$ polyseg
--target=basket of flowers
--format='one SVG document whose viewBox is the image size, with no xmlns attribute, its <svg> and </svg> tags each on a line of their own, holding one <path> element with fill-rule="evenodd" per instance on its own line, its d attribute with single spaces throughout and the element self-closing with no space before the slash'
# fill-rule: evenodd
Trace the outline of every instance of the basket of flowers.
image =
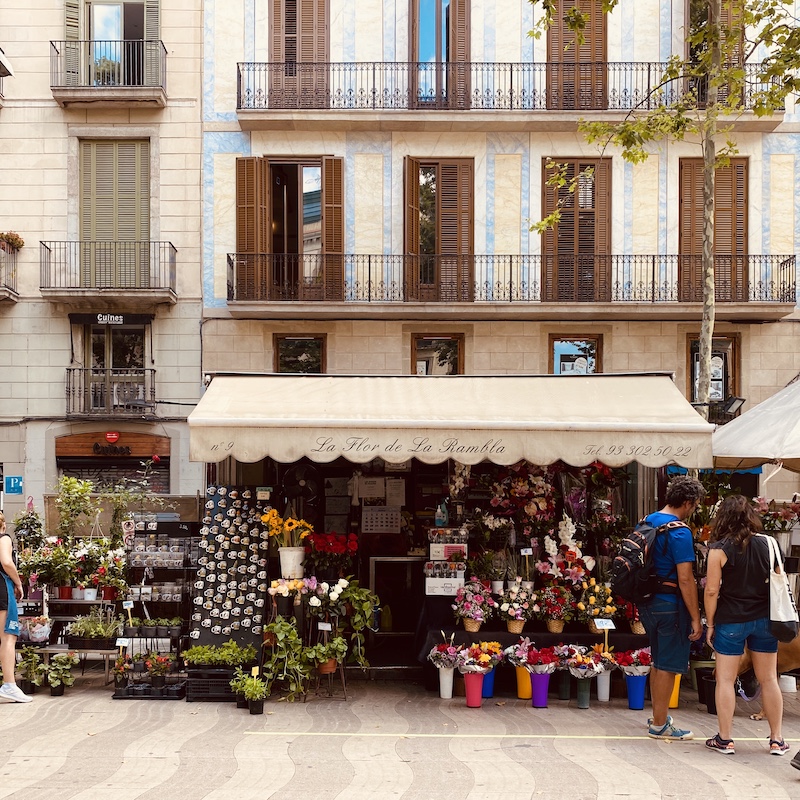
<svg viewBox="0 0 800 800">
<path fill-rule="evenodd" d="M 618 596 L 614 600 L 614 601 L 621 614 L 628 620 L 632 633 L 638 635 L 644 635 L 646 631 L 639 615 L 638 608 L 635 604 Z"/>
<path fill-rule="evenodd" d="M 505 590 L 496 601 L 498 614 L 500 618 L 504 620 L 510 633 L 520 634 L 524 627 L 525 623 L 539 613 L 540 609 L 536 602 L 536 595 L 528 589 L 522 588 L 521 578 L 517 577 L 514 583 Z"/>
<path fill-rule="evenodd" d="M 542 590 L 539 595 L 540 616 L 546 621 L 548 632 L 559 633 L 563 631 L 564 623 L 572 619 L 575 612 L 575 603 L 573 595 L 562 583 L 551 583 Z"/>
<path fill-rule="evenodd" d="M 588 624 L 590 632 L 595 634 L 599 632 L 595 624 L 596 619 L 611 619 L 617 613 L 617 607 L 613 604 L 611 588 L 598 582 L 592 578 L 582 583 L 583 592 L 576 605 L 578 618 Z"/>
<path fill-rule="evenodd" d="M 472 577 L 464 586 L 458 589 L 452 606 L 456 619 L 462 619 L 467 632 L 477 632 L 480 628 L 481 624 L 491 618 L 497 605 L 489 592 L 476 577 Z"/>
</svg>

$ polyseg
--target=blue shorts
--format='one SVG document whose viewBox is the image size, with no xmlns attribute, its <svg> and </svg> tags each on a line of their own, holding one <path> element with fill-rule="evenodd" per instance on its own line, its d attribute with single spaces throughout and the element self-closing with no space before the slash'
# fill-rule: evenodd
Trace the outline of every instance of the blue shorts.
<svg viewBox="0 0 800 800">
<path fill-rule="evenodd" d="M 688 669 L 690 647 L 691 619 L 682 600 L 676 603 L 656 598 L 649 603 L 639 606 L 640 616 L 649 638 L 653 666 L 661 671 L 677 674 L 685 674 Z"/>
<path fill-rule="evenodd" d="M 18 617 L 18 609 L 14 589 L 14 585 L 9 577 L 4 574 L 0 576 L 4 582 L 6 591 L 6 599 L 7 615 L 4 633 L 16 636 L 19 636 L 20 630 L 20 625 Z"/>
<path fill-rule="evenodd" d="M 768 617 L 741 623 L 726 623 L 716 624 L 714 631 L 713 648 L 719 655 L 738 656 L 743 655 L 745 644 L 752 652 L 767 653 L 776 653 L 778 648 L 778 640 L 770 632 L 770 621 Z"/>
</svg>

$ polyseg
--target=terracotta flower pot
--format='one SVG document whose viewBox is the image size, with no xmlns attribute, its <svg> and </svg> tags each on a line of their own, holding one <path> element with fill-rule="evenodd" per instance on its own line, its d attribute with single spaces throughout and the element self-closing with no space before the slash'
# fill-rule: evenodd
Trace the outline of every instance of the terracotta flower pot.
<svg viewBox="0 0 800 800">
<path fill-rule="evenodd" d="M 329 660 L 318 665 L 317 669 L 320 674 L 331 674 L 335 672 L 337 667 L 337 662 L 335 658 L 328 659 Z"/>
</svg>

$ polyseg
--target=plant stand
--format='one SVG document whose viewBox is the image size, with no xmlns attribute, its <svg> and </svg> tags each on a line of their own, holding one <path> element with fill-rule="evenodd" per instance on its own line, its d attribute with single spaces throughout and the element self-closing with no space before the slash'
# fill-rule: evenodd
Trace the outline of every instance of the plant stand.
<svg viewBox="0 0 800 800">
<path fill-rule="evenodd" d="M 339 662 L 333 671 L 324 673 L 317 668 L 315 678 L 314 693 L 315 697 L 324 697 L 330 699 L 337 699 L 347 701 L 346 677 L 345 672 L 344 663 Z M 340 696 L 334 693 L 335 682 L 335 677 L 337 673 L 341 684 L 342 694 Z M 324 644 L 328 644 L 329 638 L 329 631 L 319 631 L 320 641 Z M 307 693 L 304 697 L 304 703 L 307 698 Z"/>
</svg>

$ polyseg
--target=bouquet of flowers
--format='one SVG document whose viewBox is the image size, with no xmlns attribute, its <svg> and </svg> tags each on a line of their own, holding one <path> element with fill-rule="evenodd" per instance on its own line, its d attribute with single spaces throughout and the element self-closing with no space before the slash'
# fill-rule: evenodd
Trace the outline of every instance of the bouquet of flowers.
<svg viewBox="0 0 800 800">
<path fill-rule="evenodd" d="M 553 486 L 547 479 L 546 470 L 522 461 L 517 464 L 509 467 L 507 473 L 493 485 L 494 496 L 491 501 L 492 506 L 499 514 L 514 515 L 523 526 L 532 527 L 539 521 L 553 520 L 555 509 L 555 491 Z M 530 535 L 531 531 L 527 530 L 524 535 Z"/>
<path fill-rule="evenodd" d="M 604 671 L 610 671 L 616 668 L 617 665 L 615 656 L 613 652 L 614 648 L 612 647 L 606 649 L 605 644 L 597 644 L 592 647 L 592 652 L 601 665 Z"/>
<path fill-rule="evenodd" d="M 557 529 L 544 537 L 544 547 L 548 557 L 537 564 L 537 570 L 554 581 L 559 581 L 576 587 L 586 580 L 589 572 L 595 567 L 595 558 L 588 556 L 583 556 L 580 543 L 574 539 L 577 531 L 575 524 L 566 513 L 558 524 Z"/>
<path fill-rule="evenodd" d="M 336 573 L 350 569 L 352 565 L 352 559 L 358 551 L 358 538 L 356 534 L 318 533 L 310 532 L 304 541 L 306 553 L 306 557 L 313 560 L 314 570 L 330 570 Z"/>
<path fill-rule="evenodd" d="M 442 630 L 443 642 L 434 646 L 428 654 L 428 658 L 436 668 L 453 668 L 457 665 L 458 655 L 462 648 L 460 645 L 457 646 L 453 644 L 454 634 L 451 635 L 448 641 L 445 637 Z"/>
<path fill-rule="evenodd" d="M 791 530 L 800 517 L 800 503 L 778 503 L 774 500 L 769 501 L 763 497 L 755 497 L 753 501 L 754 508 L 759 515 L 765 532 L 782 532 Z"/>
<path fill-rule="evenodd" d="M 482 642 L 478 644 L 474 643 L 460 650 L 457 656 L 457 661 L 456 665 L 461 673 L 474 672 L 488 673 L 502 660 L 503 654 L 502 648 L 498 642 Z"/>
<path fill-rule="evenodd" d="M 528 662 L 528 655 L 533 645 L 530 639 L 521 637 L 517 643 L 507 647 L 504 651 L 504 658 L 510 664 L 516 667 L 526 667 Z"/>
<path fill-rule="evenodd" d="M 304 520 L 291 517 L 283 518 L 279 515 L 276 509 L 272 508 L 261 516 L 261 522 L 265 525 L 270 539 L 274 539 L 280 547 L 297 547 L 303 545 L 303 540 L 313 532 L 313 527 Z"/>
<path fill-rule="evenodd" d="M 109 545 L 103 548 L 97 568 L 89 577 L 88 583 L 92 586 L 99 588 L 106 586 L 113 587 L 121 594 L 127 593 L 128 585 L 126 578 L 126 555 L 124 547 L 111 548 L 107 540 L 101 540 Z"/>
<path fill-rule="evenodd" d="M 349 580 L 342 578 L 337 583 L 332 585 L 326 582 L 317 582 L 310 579 L 305 582 L 309 595 L 308 604 L 310 613 L 315 616 L 322 617 L 330 616 L 337 617 L 346 617 L 346 604 L 342 595 L 349 585 Z"/>
<path fill-rule="evenodd" d="M 491 618 L 497 605 L 487 589 L 474 577 L 458 589 L 452 606 L 456 619 L 470 619 L 479 622 L 484 622 Z"/>
<path fill-rule="evenodd" d="M 498 616 L 505 621 L 530 620 L 540 612 L 540 607 L 535 603 L 536 595 L 527 589 L 523 589 L 521 585 L 521 578 L 518 577 L 513 584 L 506 589 L 497 599 Z"/>
<path fill-rule="evenodd" d="M 614 602 L 621 614 L 623 616 L 630 622 L 636 622 L 640 621 L 640 618 L 637 606 L 632 602 L 618 596 L 614 598 Z"/>
<path fill-rule="evenodd" d="M 573 646 L 573 652 L 571 656 L 567 658 L 566 665 L 572 675 L 578 679 L 593 678 L 605 669 L 602 662 L 598 655 L 593 651 L 581 646 Z"/>
<path fill-rule="evenodd" d="M 544 588 L 539 595 L 540 617 L 544 619 L 568 621 L 574 617 L 575 602 L 572 594 L 563 584 L 553 583 Z"/>
<path fill-rule="evenodd" d="M 529 650 L 527 662 L 524 666 L 531 672 L 543 674 L 550 674 L 560 667 L 561 661 L 561 657 L 556 651 L 556 647 L 545 647 L 537 649 L 533 647 Z"/>
<path fill-rule="evenodd" d="M 598 619 L 610 619 L 617 613 L 617 607 L 613 604 L 611 588 L 597 582 L 592 578 L 587 582 L 582 582 L 583 593 L 576 605 L 578 616 L 581 621 L 589 622 Z"/>
<path fill-rule="evenodd" d="M 651 657 L 651 652 L 649 647 L 624 651 L 617 654 L 615 660 L 617 664 L 624 673 L 628 675 L 645 675 L 649 673 L 652 664 Z"/>
<path fill-rule="evenodd" d="M 296 594 L 304 594 L 308 591 L 306 583 L 303 579 L 287 579 L 282 578 L 272 581 L 267 591 L 270 596 L 274 596 L 278 595 L 284 597 Z"/>
</svg>

